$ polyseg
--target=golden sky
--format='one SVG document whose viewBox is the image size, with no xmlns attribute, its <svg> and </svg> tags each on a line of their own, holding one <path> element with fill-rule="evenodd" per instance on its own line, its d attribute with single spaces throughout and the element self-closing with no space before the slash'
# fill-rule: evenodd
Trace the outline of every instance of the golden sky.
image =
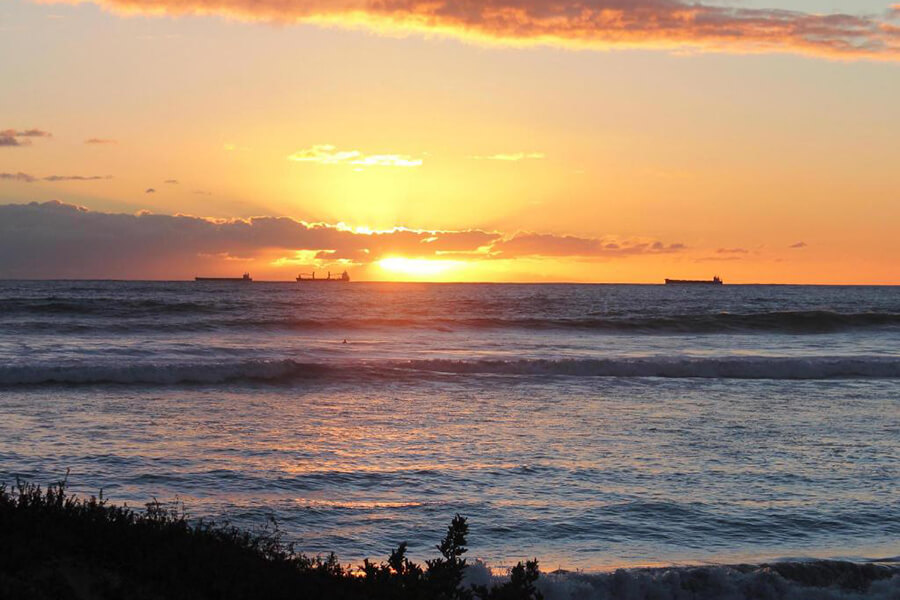
<svg viewBox="0 0 900 600">
<path fill-rule="evenodd" d="M 0 277 L 88 277 L 183 278 L 251 272 L 256 279 L 291 279 L 300 273 L 348 270 L 354 279 L 658 282 L 665 277 L 723 277 L 727 282 L 900 283 L 900 8 L 877 0 L 838 1 L 826 12 L 809 0 L 688 3 L 680 0 L 387 0 L 104 0 L 73 2 L 11 1 L 0 5 Z"/>
</svg>

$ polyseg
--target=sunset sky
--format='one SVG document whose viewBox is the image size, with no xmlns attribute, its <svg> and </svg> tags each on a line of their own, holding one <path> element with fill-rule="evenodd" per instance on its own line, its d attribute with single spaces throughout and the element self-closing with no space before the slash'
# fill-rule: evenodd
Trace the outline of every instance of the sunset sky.
<svg viewBox="0 0 900 600">
<path fill-rule="evenodd" d="M 291 279 L 300 273 L 348 270 L 355 280 L 660 282 L 664 277 L 723 277 L 727 283 L 900 283 L 900 5 L 878 0 L 705 0 L 235 0 L 3 1 L 0 12 L 0 277 L 181 278 L 249 272 L 257 279 Z"/>
</svg>

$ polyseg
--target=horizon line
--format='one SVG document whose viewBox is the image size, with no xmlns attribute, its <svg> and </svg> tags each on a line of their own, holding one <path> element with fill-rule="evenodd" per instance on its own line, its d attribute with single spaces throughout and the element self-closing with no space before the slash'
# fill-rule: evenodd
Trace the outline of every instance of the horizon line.
<svg viewBox="0 0 900 600">
<path fill-rule="evenodd" d="M 350 284 L 399 284 L 466 285 L 622 285 L 659 286 L 666 287 L 665 281 L 659 282 L 615 282 L 593 281 L 465 281 L 403 280 L 355 280 L 341 283 Z M 254 279 L 248 282 L 240 281 L 209 281 L 205 282 L 192 279 L 140 279 L 106 278 L 16 278 L 0 277 L 0 282 L 111 282 L 134 283 L 196 283 L 200 284 L 219 283 L 242 283 L 291 284 L 300 283 L 293 279 L 277 280 L 264 280 Z M 742 282 L 738 283 L 724 283 L 722 287 L 737 286 L 795 286 L 818 287 L 900 287 L 900 283 L 786 283 L 764 282 Z"/>
</svg>

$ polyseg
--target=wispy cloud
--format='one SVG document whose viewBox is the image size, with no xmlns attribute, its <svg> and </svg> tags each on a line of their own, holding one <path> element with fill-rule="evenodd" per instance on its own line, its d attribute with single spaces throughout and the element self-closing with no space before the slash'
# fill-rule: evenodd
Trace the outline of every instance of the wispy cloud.
<svg viewBox="0 0 900 600">
<path fill-rule="evenodd" d="M 749 250 L 742 248 L 720 248 L 716 250 L 717 254 L 748 254 Z"/>
<path fill-rule="evenodd" d="M 735 256 L 722 256 L 702 257 L 695 259 L 695 262 L 701 263 L 704 262 L 726 262 L 737 261 L 742 260 L 743 257 L 739 256 Z"/>
<path fill-rule="evenodd" d="M 806 242 L 800 241 L 789 246 L 789 248 L 794 249 L 800 249 L 805 248 L 809 245 Z"/>
<path fill-rule="evenodd" d="M 151 194 L 156 193 L 156 190 L 153 188 L 148 188 L 145 190 L 145 194 Z"/>
<path fill-rule="evenodd" d="M 498 161 L 517 162 L 525 160 L 536 160 L 545 158 L 545 154 L 538 152 L 517 152 L 515 153 L 502 153 L 491 155 L 480 155 L 470 156 L 471 159 L 476 160 L 485 160 Z"/>
<path fill-rule="evenodd" d="M 180 184 L 178 183 L 180 182 L 176 179 L 168 179 L 164 181 L 165 184 L 176 185 Z"/>
<path fill-rule="evenodd" d="M 53 182 L 70 181 L 91 181 L 112 179 L 112 176 L 101 176 L 97 175 L 93 176 L 71 175 L 51 175 L 41 178 L 45 181 Z"/>
<path fill-rule="evenodd" d="M 622 240 L 615 238 L 592 238 L 564 235 L 521 232 L 491 245 L 491 253 L 498 258 L 509 258 L 529 256 L 550 257 L 604 257 L 625 256 L 641 254 L 659 254 L 679 252 L 685 249 L 684 245 L 679 243 L 665 244 L 659 241 L 633 240 Z"/>
<path fill-rule="evenodd" d="M 21 137 L 29 138 L 36 137 L 52 137 L 52 133 L 39 129 L 34 128 L 23 130 L 8 129 L 0 131 L 0 135 L 4 136 Z"/>
<path fill-rule="evenodd" d="M 85 139 L 84 143 L 88 145 L 109 145 L 118 144 L 117 140 L 105 138 L 98 138 L 94 137 L 94 138 Z"/>
<path fill-rule="evenodd" d="M 39 179 L 27 173 L 22 172 L 12 173 L 0 172 L 0 180 L 13 181 L 23 182 L 28 183 L 33 183 Z"/>
<path fill-rule="evenodd" d="M 307 162 L 325 165 L 349 165 L 359 167 L 420 167 L 423 163 L 423 159 L 404 154 L 365 154 L 358 150 L 339 150 L 334 145 L 323 144 L 314 146 L 296 152 L 288 156 L 289 160 L 297 162 Z"/>
<path fill-rule="evenodd" d="M 52 137 L 52 134 L 46 131 L 38 129 L 32 129 L 18 130 L 10 128 L 4 130 L 0 130 L 0 147 L 17 147 L 31 145 L 31 138 L 44 137 Z"/>
<path fill-rule="evenodd" d="M 730 6 L 689 0 L 292 0 L 87 0 L 119 13 L 158 15 L 215 15 L 242 20 L 287 23 L 305 22 L 326 25 L 365 26 L 376 30 L 417 31 L 485 41 L 516 44 L 550 44 L 599 48 L 643 48 L 686 49 L 738 52 L 790 52 L 838 58 L 871 58 L 900 61 L 900 30 L 889 22 L 900 13 L 895 5 L 879 14 L 826 13 L 775 8 Z M 74 4 L 85 0 L 42 0 Z"/>
<path fill-rule="evenodd" d="M 79 175 L 50 175 L 41 177 L 22 172 L 12 173 L 5 173 L 0 173 L 0 180 L 15 181 L 27 183 L 32 183 L 41 181 L 52 182 L 79 181 L 95 181 L 112 179 L 112 176 L 107 175 L 105 176 L 95 175 L 91 176 Z"/>
</svg>

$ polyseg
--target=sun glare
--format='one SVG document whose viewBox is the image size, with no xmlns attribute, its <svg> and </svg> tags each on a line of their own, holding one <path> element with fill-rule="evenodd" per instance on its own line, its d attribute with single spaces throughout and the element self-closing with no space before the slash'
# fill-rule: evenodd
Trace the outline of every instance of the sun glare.
<svg viewBox="0 0 900 600">
<path fill-rule="evenodd" d="M 420 259 L 414 259 L 399 257 L 381 259 L 378 263 L 381 269 L 397 274 L 415 277 L 428 277 L 441 275 L 449 271 L 457 268 L 465 264 L 461 261 Z"/>
</svg>

